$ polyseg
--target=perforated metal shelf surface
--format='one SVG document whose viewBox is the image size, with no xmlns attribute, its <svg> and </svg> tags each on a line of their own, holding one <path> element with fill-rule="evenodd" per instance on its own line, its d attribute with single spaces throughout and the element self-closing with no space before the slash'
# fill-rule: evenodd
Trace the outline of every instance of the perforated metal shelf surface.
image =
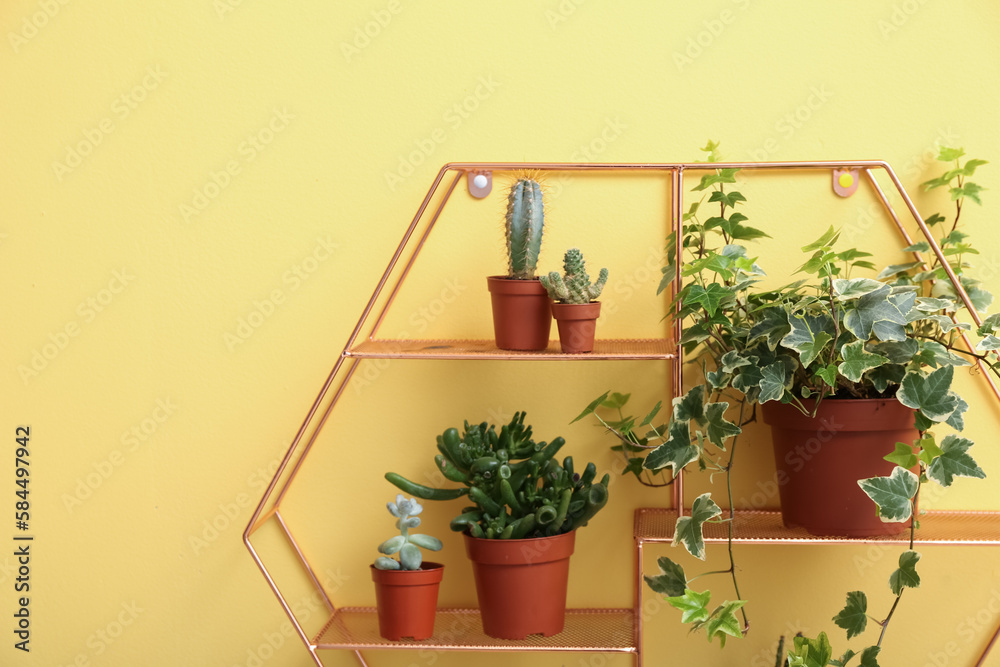
<svg viewBox="0 0 1000 667">
<path fill-rule="evenodd" d="M 564 631 L 552 637 L 533 635 L 523 640 L 505 640 L 492 638 L 484 634 L 478 609 L 439 609 L 435 621 L 435 635 L 430 639 L 418 641 L 404 640 L 396 642 L 384 639 L 379 635 L 377 614 L 374 608 L 346 607 L 337 610 L 312 642 L 319 649 L 411 649 L 518 651 L 583 651 L 636 653 L 632 609 L 589 609 L 567 610 Z"/>
<path fill-rule="evenodd" d="M 356 344 L 343 354 L 348 357 L 361 358 L 379 358 L 448 359 L 463 360 L 486 359 L 560 360 L 581 361 L 606 360 L 666 360 L 675 358 L 676 349 L 667 339 L 600 339 L 595 341 L 593 352 L 582 354 L 563 354 L 557 341 L 551 341 L 545 351 L 514 351 L 498 349 L 493 340 L 401 340 L 375 339 Z"/>
<path fill-rule="evenodd" d="M 929 511 L 918 516 L 919 526 L 916 532 L 915 545 L 1000 545 L 1000 511 Z M 856 538 L 838 536 L 820 537 L 811 535 L 802 528 L 785 528 L 779 511 L 737 511 L 734 520 L 734 541 L 741 543 L 770 544 L 847 544 L 870 543 L 905 544 L 909 542 L 909 530 L 894 536 Z M 673 509 L 641 508 L 635 512 L 635 538 L 642 542 L 672 542 L 677 515 Z M 728 523 L 705 523 L 704 529 L 705 542 L 726 542 L 728 535 Z"/>
</svg>

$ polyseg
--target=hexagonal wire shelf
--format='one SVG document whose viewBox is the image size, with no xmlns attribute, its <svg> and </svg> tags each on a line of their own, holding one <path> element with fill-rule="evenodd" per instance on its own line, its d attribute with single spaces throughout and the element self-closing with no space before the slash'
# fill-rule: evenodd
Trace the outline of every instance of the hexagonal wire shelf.
<svg viewBox="0 0 1000 667">
<path fill-rule="evenodd" d="M 323 666 L 317 651 L 324 649 L 353 650 L 360 664 L 366 665 L 361 649 L 422 649 L 484 651 L 572 651 L 633 653 L 636 666 L 642 665 L 642 553 L 644 544 L 671 541 L 674 519 L 685 512 L 683 475 L 677 476 L 672 492 L 673 509 L 638 508 L 635 516 L 634 608 L 569 610 L 565 632 L 552 638 L 531 637 L 523 641 L 496 640 L 483 634 L 476 609 L 439 610 L 439 621 L 449 629 L 428 640 L 392 642 L 379 638 L 374 608 L 336 608 L 280 512 L 281 504 L 318 436 L 360 363 L 367 359 L 552 360 L 573 361 L 628 360 L 668 361 L 672 364 L 670 397 L 681 395 L 683 385 L 679 322 L 675 323 L 671 338 L 636 340 L 598 340 L 591 355 L 562 355 L 554 342 L 546 351 L 530 353 L 505 351 L 486 340 L 391 340 L 377 337 L 379 329 L 448 200 L 463 176 L 515 170 L 659 173 L 669 177 L 671 189 L 670 229 L 677 234 L 683 221 L 683 173 L 732 168 L 764 171 L 833 170 L 835 192 L 845 197 L 855 192 L 861 172 L 908 248 L 914 242 L 872 172 L 880 170 L 888 176 L 977 326 L 982 321 L 969 297 L 892 168 L 884 161 L 851 161 L 684 163 L 448 163 L 441 168 L 405 233 L 369 301 L 245 529 L 243 537 L 246 546 L 317 666 Z M 251 541 L 252 534 L 273 521 L 289 543 L 306 575 L 329 610 L 328 620 L 318 634 L 309 637 Z M 931 512 L 922 516 L 921 543 L 1000 545 L 1000 512 Z M 778 512 L 729 511 L 736 524 L 736 541 L 761 544 L 836 544 L 874 541 L 899 542 L 890 537 L 871 540 L 813 537 L 783 527 Z M 676 243 L 676 275 L 671 290 L 681 283 L 682 246 Z M 430 215 L 425 216 L 448 173 L 454 175 Z M 980 374 L 985 377 L 998 401 L 1000 391 L 980 360 Z M 999 627 L 976 665 L 981 665 L 1000 635 Z M 725 541 L 724 535 L 706 535 L 706 541 Z M 913 252 L 916 261 L 924 262 L 921 252 Z M 964 345 L 974 349 L 963 331 Z M 404 250 L 413 246 L 412 252 L 404 259 Z"/>
</svg>

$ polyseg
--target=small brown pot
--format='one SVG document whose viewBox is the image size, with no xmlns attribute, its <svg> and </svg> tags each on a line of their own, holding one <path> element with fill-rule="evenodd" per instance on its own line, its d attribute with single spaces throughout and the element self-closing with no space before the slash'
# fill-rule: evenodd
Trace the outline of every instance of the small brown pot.
<svg viewBox="0 0 1000 667">
<path fill-rule="evenodd" d="M 914 412 L 894 399 L 827 399 L 822 401 L 815 419 L 803 414 L 792 405 L 769 402 L 762 405 L 763 421 L 771 426 L 783 520 L 786 526 L 802 526 L 812 535 L 862 537 L 898 534 L 907 529 L 907 523 L 882 523 L 872 501 L 857 484 L 860 479 L 890 475 L 895 465 L 882 458 L 894 451 L 896 442 L 911 444 L 919 435 L 914 426 Z M 814 401 L 802 401 L 811 411 Z"/>
<path fill-rule="evenodd" d="M 370 565 L 372 578 L 375 583 L 380 635 L 388 640 L 397 641 L 405 637 L 417 640 L 430 638 L 433 634 L 439 587 L 443 575 L 444 565 L 432 562 L 423 562 L 420 570 L 380 570 Z"/>
<path fill-rule="evenodd" d="M 554 635 L 562 631 L 564 626 L 569 566 L 569 559 L 574 549 L 575 531 L 557 536 L 527 539 L 482 539 L 464 535 L 467 554 L 472 562 L 484 632 L 491 637 L 506 639 L 523 639 L 531 634 Z"/>
<path fill-rule="evenodd" d="M 508 350 L 539 351 L 548 348 L 551 322 L 548 294 L 537 278 L 529 280 L 520 280 L 496 276 L 486 278 L 491 295 L 495 338 L 498 348 Z"/>
<path fill-rule="evenodd" d="M 596 322 L 600 314 L 601 305 L 599 301 L 585 304 L 571 304 L 551 303 L 552 316 L 556 319 L 558 329 L 562 353 L 588 353 L 593 351 L 596 328 Z"/>
</svg>

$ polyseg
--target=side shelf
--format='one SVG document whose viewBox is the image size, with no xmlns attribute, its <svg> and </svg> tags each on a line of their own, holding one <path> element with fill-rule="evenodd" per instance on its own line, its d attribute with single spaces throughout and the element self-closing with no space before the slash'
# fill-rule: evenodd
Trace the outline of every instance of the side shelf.
<svg viewBox="0 0 1000 667">
<path fill-rule="evenodd" d="M 559 341 L 550 341 L 548 348 L 542 351 L 514 351 L 498 349 L 493 340 L 398 340 L 378 339 L 363 342 L 354 346 L 345 352 L 345 356 L 355 358 L 393 358 L 475 360 L 480 359 L 537 361 L 535 360 L 588 361 L 615 360 L 671 360 L 676 358 L 675 345 L 666 339 L 596 339 L 593 353 L 568 355 L 561 352 Z"/>
</svg>

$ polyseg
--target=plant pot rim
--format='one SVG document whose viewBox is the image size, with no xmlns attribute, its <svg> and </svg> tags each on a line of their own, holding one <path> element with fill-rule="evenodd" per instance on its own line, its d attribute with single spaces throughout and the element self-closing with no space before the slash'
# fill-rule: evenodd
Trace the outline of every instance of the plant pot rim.
<svg viewBox="0 0 1000 667">
<path fill-rule="evenodd" d="M 567 559 L 575 552 L 575 535 L 576 529 L 560 535 L 519 539 L 485 538 L 472 537 L 467 531 L 463 532 L 467 556 L 475 563 L 492 565 L 529 566 Z"/>
</svg>

